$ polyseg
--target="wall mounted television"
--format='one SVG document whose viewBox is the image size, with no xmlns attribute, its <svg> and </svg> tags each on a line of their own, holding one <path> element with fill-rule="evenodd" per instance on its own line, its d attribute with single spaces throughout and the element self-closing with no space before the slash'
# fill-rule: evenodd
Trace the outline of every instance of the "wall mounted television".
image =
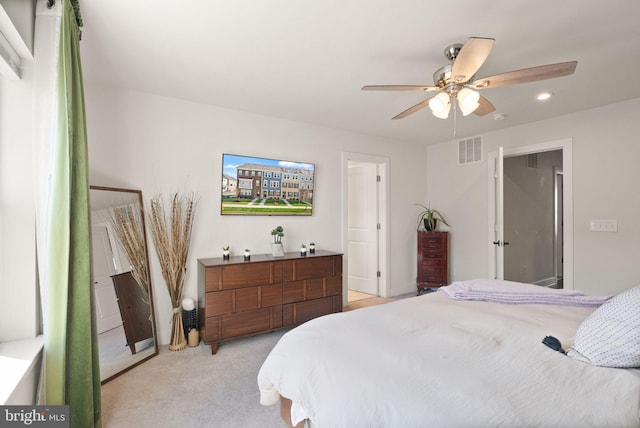
<svg viewBox="0 0 640 428">
<path fill-rule="evenodd" d="M 221 215 L 252 215 L 285 216 L 289 215 L 308 216 L 312 215 L 313 207 L 315 164 L 308 163 L 230 154 L 222 154 L 222 176 Z"/>
</svg>

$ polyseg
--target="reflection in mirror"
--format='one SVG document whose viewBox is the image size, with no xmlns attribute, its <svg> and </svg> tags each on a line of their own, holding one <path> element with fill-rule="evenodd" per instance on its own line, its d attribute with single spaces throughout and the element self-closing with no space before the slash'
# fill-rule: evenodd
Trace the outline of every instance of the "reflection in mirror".
<svg viewBox="0 0 640 428">
<path fill-rule="evenodd" d="M 103 384 L 159 353 L 155 333 L 154 315 L 143 210 L 142 192 L 138 190 L 91 186 L 90 195 L 92 233 L 92 259 L 94 299 L 95 303 L 94 316 L 97 326 L 101 379 Z"/>
</svg>

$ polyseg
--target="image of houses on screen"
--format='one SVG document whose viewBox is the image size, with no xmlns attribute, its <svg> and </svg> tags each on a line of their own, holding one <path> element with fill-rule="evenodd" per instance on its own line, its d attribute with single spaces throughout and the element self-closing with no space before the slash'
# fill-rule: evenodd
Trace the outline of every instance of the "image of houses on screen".
<svg viewBox="0 0 640 428">
<path fill-rule="evenodd" d="M 223 154 L 222 195 L 221 214 L 271 215 L 312 215 L 314 185 L 314 176 L 315 168 L 313 164 L 272 159 Z"/>
</svg>

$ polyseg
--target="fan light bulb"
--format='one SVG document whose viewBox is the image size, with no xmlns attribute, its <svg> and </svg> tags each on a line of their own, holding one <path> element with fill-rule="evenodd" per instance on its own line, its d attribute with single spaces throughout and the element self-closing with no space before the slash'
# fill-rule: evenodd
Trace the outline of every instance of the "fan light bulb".
<svg viewBox="0 0 640 428">
<path fill-rule="evenodd" d="M 460 109 L 464 117 L 476 110 L 479 106 L 479 102 L 480 94 L 476 91 L 474 91 L 468 88 L 462 88 L 458 93 L 457 98 Z"/>
<path fill-rule="evenodd" d="M 447 93 L 443 92 L 434 97 L 429 101 L 429 106 L 432 111 L 433 115 L 439 118 L 444 119 L 448 118 L 449 111 L 451 106 L 449 97 Z"/>
</svg>

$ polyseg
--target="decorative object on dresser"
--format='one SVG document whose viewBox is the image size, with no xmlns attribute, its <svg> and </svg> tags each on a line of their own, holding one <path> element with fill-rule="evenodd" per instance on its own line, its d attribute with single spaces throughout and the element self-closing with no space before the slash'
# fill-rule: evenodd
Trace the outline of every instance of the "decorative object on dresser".
<svg viewBox="0 0 640 428">
<path fill-rule="evenodd" d="M 229 246 L 225 246 L 224 248 L 223 246 L 223 259 L 229 259 L 230 253 L 230 248 Z"/>
<path fill-rule="evenodd" d="M 270 232 L 273 237 L 274 241 L 271 245 L 273 257 L 284 257 L 284 252 L 282 240 L 284 236 L 284 229 L 282 226 L 278 226 Z"/>
<path fill-rule="evenodd" d="M 430 203 L 427 207 L 421 204 L 413 204 L 421 207 L 424 209 L 418 215 L 418 219 L 417 226 L 419 230 L 422 222 L 426 231 L 433 231 L 437 230 L 438 222 L 439 221 L 449 227 L 449 225 L 439 211 L 435 209 L 430 209 Z"/>
<path fill-rule="evenodd" d="M 342 311 L 342 254 L 326 251 L 317 251 L 312 255 L 303 257 L 298 253 L 285 253 L 283 257 L 276 258 L 267 254 L 254 255 L 251 261 L 245 261 L 242 257 L 200 259 L 198 261 L 198 314 L 202 340 L 211 347 L 212 354 L 216 353 L 219 344 L 225 341 L 294 326 L 323 315 Z"/>
<path fill-rule="evenodd" d="M 172 331 L 169 349 L 175 351 L 184 349 L 187 344 L 183 329 L 181 310 L 182 291 L 186 272 L 186 263 L 191 234 L 191 228 L 193 219 L 194 201 L 193 194 L 185 195 L 172 194 L 170 205 L 166 213 L 161 194 L 151 199 L 150 221 L 153 241 L 170 298 L 173 310 L 172 323 Z"/>
<path fill-rule="evenodd" d="M 309 245 L 309 252 L 312 254 L 316 253 L 315 252 L 315 243 L 313 242 L 312 241 Z"/>
<path fill-rule="evenodd" d="M 417 274 L 417 289 L 419 295 L 423 290 L 437 288 L 448 284 L 448 232 L 436 231 L 418 231 Z"/>
</svg>

